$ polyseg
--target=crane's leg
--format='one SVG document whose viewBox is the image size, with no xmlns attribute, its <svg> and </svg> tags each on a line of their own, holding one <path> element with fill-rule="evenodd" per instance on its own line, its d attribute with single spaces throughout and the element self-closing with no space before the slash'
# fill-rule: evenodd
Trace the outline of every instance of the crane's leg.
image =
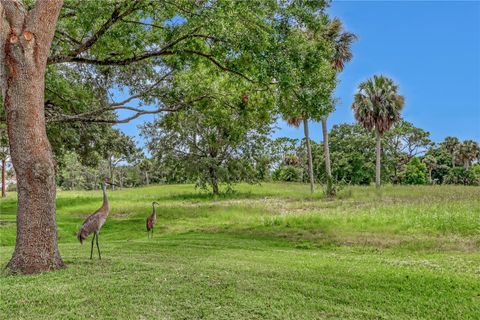
<svg viewBox="0 0 480 320">
<path fill-rule="evenodd" d="M 100 261 L 101 259 L 101 254 L 100 252 L 98 239 L 99 237 L 97 233 L 96 238 L 96 244 L 99 256 Z"/>
<path fill-rule="evenodd" d="M 96 234 L 94 233 L 92 238 L 91 249 L 90 259 L 92 259 L 93 249 L 95 237 Z"/>
<path fill-rule="evenodd" d="M 152 240 L 153 238 L 153 234 L 154 228 L 152 226 L 151 232 Z"/>
</svg>

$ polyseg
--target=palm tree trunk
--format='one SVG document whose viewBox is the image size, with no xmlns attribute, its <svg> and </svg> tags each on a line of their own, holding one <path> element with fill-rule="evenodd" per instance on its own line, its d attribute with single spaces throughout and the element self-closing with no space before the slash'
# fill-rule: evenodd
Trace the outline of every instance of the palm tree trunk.
<svg viewBox="0 0 480 320">
<path fill-rule="evenodd" d="M 313 194 L 314 190 L 314 179 L 313 175 L 312 154 L 311 149 L 309 136 L 308 119 L 305 115 L 303 118 L 304 126 L 304 132 L 306 140 L 307 153 L 308 161 L 308 171 L 310 183 L 310 189 Z"/>
<path fill-rule="evenodd" d="M 380 188 L 381 180 L 381 135 L 378 129 L 376 131 L 376 188 L 378 189 Z"/>
<path fill-rule="evenodd" d="M 321 118 L 322 128 L 323 140 L 324 148 L 324 152 L 325 168 L 327 180 L 327 187 L 326 192 L 328 196 L 332 195 L 333 191 L 332 185 L 333 181 L 332 180 L 331 165 L 329 148 L 329 144 L 327 128 L 327 116 L 325 116 Z"/>
</svg>

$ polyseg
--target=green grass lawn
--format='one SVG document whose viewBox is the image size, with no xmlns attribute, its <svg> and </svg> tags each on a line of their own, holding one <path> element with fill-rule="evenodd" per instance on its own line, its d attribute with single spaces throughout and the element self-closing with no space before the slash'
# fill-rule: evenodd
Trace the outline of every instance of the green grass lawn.
<svg viewBox="0 0 480 320">
<path fill-rule="evenodd" d="M 85 217 L 101 205 L 101 192 L 58 192 L 57 205 L 60 251 L 69 268 L 55 272 L 29 276 L 0 275 L 0 319 L 326 319 L 480 319 L 480 188 L 457 186 L 384 186 L 379 196 L 372 187 L 349 187 L 342 190 L 336 200 L 325 199 L 320 192 L 310 195 L 307 184 L 239 185 L 237 193 L 216 198 L 196 190 L 190 185 L 156 186 L 110 192 L 111 213 L 100 235 L 102 259 L 89 260 L 90 237 L 82 247 L 74 236 Z M 7 199 L 1 200 L 0 217 L 0 263 L 3 267 L 11 256 L 15 239 L 15 195 L 11 193 Z M 147 239 L 144 222 L 154 200 L 159 202 L 157 226 L 153 239 Z"/>
</svg>

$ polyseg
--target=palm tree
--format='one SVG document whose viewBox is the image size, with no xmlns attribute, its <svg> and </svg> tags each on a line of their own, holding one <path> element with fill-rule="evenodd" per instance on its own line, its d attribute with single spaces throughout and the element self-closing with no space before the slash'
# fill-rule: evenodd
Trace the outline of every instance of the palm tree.
<svg viewBox="0 0 480 320">
<path fill-rule="evenodd" d="M 455 167 L 456 159 L 456 153 L 458 148 L 460 144 L 460 141 L 455 137 L 454 137 L 449 136 L 445 138 L 444 142 L 442 142 L 442 147 L 450 154 L 452 163 L 452 167 Z"/>
<path fill-rule="evenodd" d="M 309 134 L 308 117 L 304 116 L 295 117 L 291 117 L 287 119 L 287 124 L 296 128 L 298 128 L 302 122 L 303 121 L 305 140 L 306 138 L 306 143 L 308 163 L 308 172 L 310 184 L 310 189 L 313 194 L 314 190 L 314 186 L 313 165 L 312 155 L 309 136 Z"/>
<path fill-rule="evenodd" d="M 431 155 L 426 155 L 423 159 L 423 163 L 427 166 L 428 172 L 429 184 L 433 184 L 432 176 L 432 172 L 435 168 L 439 167 L 438 166 L 436 158 Z"/>
<path fill-rule="evenodd" d="M 330 23 L 325 36 L 333 45 L 334 53 L 332 57 L 332 66 L 336 72 L 341 72 L 344 68 L 344 64 L 352 59 L 351 45 L 357 38 L 355 34 L 348 32 L 344 32 L 342 22 L 338 18 L 334 18 Z M 327 179 L 327 189 L 326 191 L 327 195 L 332 195 L 333 191 L 332 184 L 332 180 L 331 165 L 329 147 L 327 125 L 327 121 L 328 113 L 320 118 L 321 120 L 324 149 L 325 168 Z"/>
<path fill-rule="evenodd" d="M 470 168 L 471 162 L 478 158 L 480 154 L 480 148 L 477 142 L 476 142 L 472 140 L 466 140 L 462 143 L 457 145 L 455 152 L 455 155 L 456 159 L 464 165 L 465 169 L 466 169 Z"/>
<path fill-rule="evenodd" d="M 366 129 L 370 131 L 375 130 L 376 138 L 376 189 L 380 188 L 380 172 L 381 140 L 383 134 L 389 130 L 395 123 L 401 119 L 400 113 L 404 104 L 404 97 L 398 94 L 398 87 L 393 80 L 381 75 L 374 75 L 374 77 L 359 84 L 358 91 L 354 96 L 354 100 L 352 107 L 356 120 Z"/>
</svg>

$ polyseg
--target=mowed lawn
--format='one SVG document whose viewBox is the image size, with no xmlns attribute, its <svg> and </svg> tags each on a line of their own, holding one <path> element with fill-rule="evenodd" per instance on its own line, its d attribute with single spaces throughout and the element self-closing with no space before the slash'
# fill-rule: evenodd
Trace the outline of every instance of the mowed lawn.
<svg viewBox="0 0 480 320">
<path fill-rule="evenodd" d="M 102 192 L 59 192 L 57 204 L 60 250 L 68 268 L 59 271 L 31 276 L 10 276 L 4 270 L 0 276 L 0 319 L 480 319 L 480 188 L 457 186 L 384 186 L 380 195 L 371 187 L 346 187 L 335 200 L 325 199 L 318 190 L 312 197 L 307 185 L 266 183 L 261 185 L 239 185 L 236 193 L 216 198 L 195 190 L 192 185 L 157 186 L 110 191 L 111 213 L 100 235 L 102 258 L 89 259 L 90 237 L 82 247 L 74 236 L 85 217 L 101 205 Z M 2 269 L 12 255 L 15 238 L 15 195 L 10 193 L 7 199 L 1 200 L 0 217 L 0 262 Z M 154 200 L 159 202 L 157 226 L 153 239 L 148 239 L 145 230 L 145 219 Z"/>
</svg>

